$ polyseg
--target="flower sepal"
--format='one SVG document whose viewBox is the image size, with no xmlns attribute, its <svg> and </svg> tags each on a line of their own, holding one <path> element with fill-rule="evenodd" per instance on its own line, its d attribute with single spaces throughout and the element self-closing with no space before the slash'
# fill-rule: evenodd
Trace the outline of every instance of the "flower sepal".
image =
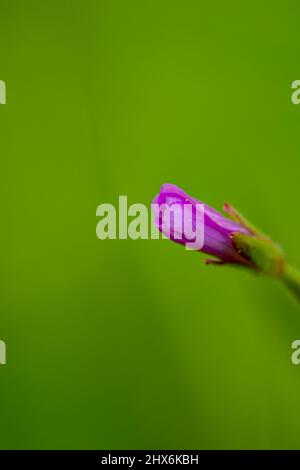
<svg viewBox="0 0 300 470">
<path fill-rule="evenodd" d="M 283 276 L 286 262 L 283 252 L 280 246 L 269 238 L 264 236 L 256 236 L 233 232 L 231 235 L 232 242 L 239 254 L 247 259 L 251 263 L 253 268 L 266 275 L 275 278 L 280 278 Z"/>
</svg>

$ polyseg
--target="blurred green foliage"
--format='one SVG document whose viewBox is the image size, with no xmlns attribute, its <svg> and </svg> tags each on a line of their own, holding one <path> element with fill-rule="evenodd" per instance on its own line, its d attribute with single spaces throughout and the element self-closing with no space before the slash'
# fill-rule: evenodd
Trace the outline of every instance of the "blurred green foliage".
<svg viewBox="0 0 300 470">
<path fill-rule="evenodd" d="M 96 238 L 96 207 L 103 202 L 117 203 L 119 195 L 127 195 L 129 204 L 140 202 L 149 204 L 163 182 L 175 183 L 194 196 L 219 209 L 224 201 L 230 201 L 260 228 L 282 244 L 289 259 L 300 267 L 299 234 L 299 140 L 300 108 L 291 103 L 291 82 L 299 78 L 298 42 L 300 5 L 297 1 L 278 2 L 128 1 L 88 0 L 16 1 L 1 0 L 0 39 L 1 65 L 0 78 L 7 83 L 7 104 L 0 107 L 2 229 L 0 338 L 7 342 L 7 365 L 0 367 L 0 448 L 123 448 L 299 448 L 300 412 L 299 406 L 300 368 L 291 364 L 291 341 L 300 338 L 300 309 L 276 283 L 241 269 L 203 266 L 203 256 L 164 240 L 121 240 L 101 241 Z"/>
</svg>

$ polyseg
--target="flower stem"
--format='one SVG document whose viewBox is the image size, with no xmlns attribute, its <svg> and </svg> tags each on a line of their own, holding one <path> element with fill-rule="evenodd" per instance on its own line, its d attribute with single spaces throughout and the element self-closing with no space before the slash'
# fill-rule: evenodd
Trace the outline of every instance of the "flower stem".
<svg viewBox="0 0 300 470">
<path fill-rule="evenodd" d="M 288 264 L 286 264 L 284 270 L 283 278 L 282 278 L 284 283 L 287 287 L 294 295 L 298 301 L 299 303 L 300 301 L 300 271 L 292 266 Z"/>
</svg>

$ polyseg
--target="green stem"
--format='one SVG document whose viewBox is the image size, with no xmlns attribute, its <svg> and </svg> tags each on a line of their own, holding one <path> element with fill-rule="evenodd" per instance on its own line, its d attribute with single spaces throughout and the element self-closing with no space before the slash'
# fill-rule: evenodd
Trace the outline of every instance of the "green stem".
<svg viewBox="0 0 300 470">
<path fill-rule="evenodd" d="M 288 264 L 286 264 L 284 271 L 283 278 L 282 278 L 284 283 L 297 299 L 300 303 L 300 271 L 292 266 Z"/>
</svg>

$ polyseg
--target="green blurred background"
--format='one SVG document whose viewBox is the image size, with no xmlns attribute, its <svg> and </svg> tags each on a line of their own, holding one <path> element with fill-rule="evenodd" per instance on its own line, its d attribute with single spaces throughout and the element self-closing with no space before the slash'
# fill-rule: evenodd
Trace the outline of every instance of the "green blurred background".
<svg viewBox="0 0 300 470">
<path fill-rule="evenodd" d="M 137 202 L 149 204 L 163 182 L 175 183 L 196 197 L 218 208 L 228 200 L 285 247 L 288 258 L 300 266 L 299 235 L 299 140 L 300 108 L 291 104 L 291 83 L 300 76 L 298 52 L 300 2 L 238 2 L 168 1 L 50 0 L 0 0 L 0 78 L 7 82 L 7 105 L 0 108 L 1 162 L 1 256 L 0 339 L 7 341 L 7 366 L 0 366 L 0 445 L 2 449 L 179 448 L 187 449 L 268 448 L 300 448 L 300 366 L 291 365 L 291 341 L 300 338 L 300 309 L 278 284 L 243 270 L 203 266 L 204 256 L 164 240 L 97 240 L 95 207 L 104 202 L 117 203 L 119 195 L 127 195 L 129 204 Z"/>
</svg>

